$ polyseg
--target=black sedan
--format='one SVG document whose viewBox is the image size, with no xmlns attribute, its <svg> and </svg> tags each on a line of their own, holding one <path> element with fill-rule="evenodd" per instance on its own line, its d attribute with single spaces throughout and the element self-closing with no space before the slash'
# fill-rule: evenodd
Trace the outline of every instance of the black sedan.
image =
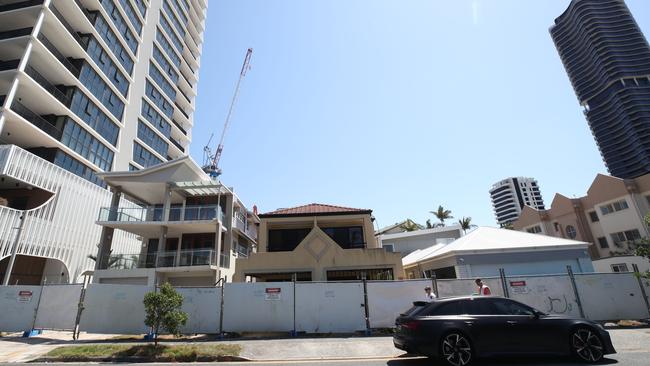
<svg viewBox="0 0 650 366">
<path fill-rule="evenodd" d="M 454 366 L 466 366 L 478 357 L 532 355 L 574 356 L 581 361 L 591 363 L 599 362 L 607 354 L 616 353 L 608 333 L 600 324 L 587 320 L 543 313 L 522 303 L 510 299 L 498 297 L 457 297 L 437 299 L 431 302 L 415 302 L 413 307 L 397 318 L 394 345 L 398 348 L 413 354 L 439 358 Z"/>
</svg>

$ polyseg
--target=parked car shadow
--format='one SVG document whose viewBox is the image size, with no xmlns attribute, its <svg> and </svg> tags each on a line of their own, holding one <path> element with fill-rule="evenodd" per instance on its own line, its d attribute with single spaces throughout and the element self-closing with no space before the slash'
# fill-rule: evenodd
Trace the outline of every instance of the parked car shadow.
<svg viewBox="0 0 650 366">
<path fill-rule="evenodd" d="M 543 358 L 497 358 L 481 359 L 472 364 L 476 366 L 499 366 L 503 365 L 512 366 L 569 366 L 576 366 L 582 364 L 570 358 Z M 430 359 L 422 357 L 415 357 L 411 358 L 407 356 L 398 360 L 391 360 L 387 362 L 387 366 L 417 366 L 444 365 L 444 363 L 440 361 L 434 361 Z M 619 361 L 610 358 L 606 358 L 597 365 L 608 365 L 617 364 Z"/>
</svg>

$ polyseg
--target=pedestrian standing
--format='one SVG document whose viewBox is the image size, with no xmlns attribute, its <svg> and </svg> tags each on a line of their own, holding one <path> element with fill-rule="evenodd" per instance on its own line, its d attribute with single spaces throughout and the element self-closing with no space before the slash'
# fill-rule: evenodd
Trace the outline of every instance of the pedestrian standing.
<svg viewBox="0 0 650 366">
<path fill-rule="evenodd" d="M 431 301 L 436 298 L 436 296 L 432 291 L 431 287 L 428 286 L 424 288 L 425 294 L 425 300 L 427 301 Z"/>
<path fill-rule="evenodd" d="M 481 296 L 487 296 L 491 295 L 491 291 L 489 287 L 490 286 L 485 285 L 480 278 L 476 278 L 475 282 L 478 287 L 478 295 Z"/>
</svg>

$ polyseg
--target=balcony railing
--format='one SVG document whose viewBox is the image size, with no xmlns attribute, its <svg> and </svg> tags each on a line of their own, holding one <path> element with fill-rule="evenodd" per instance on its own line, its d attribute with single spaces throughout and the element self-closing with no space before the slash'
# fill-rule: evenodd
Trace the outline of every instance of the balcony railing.
<svg viewBox="0 0 650 366">
<path fill-rule="evenodd" d="M 146 207 L 126 208 L 116 208 L 104 207 L 100 209 L 98 221 L 109 222 L 162 222 L 164 217 L 164 211 L 163 207 L 157 206 L 150 206 Z M 202 221 L 213 220 L 217 218 L 222 221 L 224 216 L 220 207 L 216 205 L 196 205 L 198 206 L 172 207 L 169 210 L 169 216 L 167 221 L 173 222 L 196 221 Z"/>
<path fill-rule="evenodd" d="M 172 121 L 174 124 L 175 125 L 179 128 L 184 135 L 187 135 L 187 131 L 181 126 L 182 125 L 175 120 L 173 118 Z"/>
<path fill-rule="evenodd" d="M 246 228 L 246 220 L 245 216 L 238 212 L 235 212 L 233 216 L 233 225 L 240 230 L 240 231 L 245 232 Z"/>
<path fill-rule="evenodd" d="M 185 151 L 184 147 L 177 141 L 171 137 L 170 136 L 170 140 L 172 143 L 173 144 L 184 153 Z"/>
<path fill-rule="evenodd" d="M 80 74 L 79 69 L 71 62 L 69 58 L 67 58 L 52 44 L 50 40 L 41 33 L 37 37 L 46 48 L 74 75 L 78 78 Z"/>
<path fill-rule="evenodd" d="M 254 225 L 248 225 L 248 226 L 245 231 L 246 235 L 255 240 L 257 240 L 257 235 L 258 235 L 256 226 Z"/>
<path fill-rule="evenodd" d="M 39 115 L 33 112 L 29 109 L 17 101 L 13 101 L 10 109 L 43 131 L 57 140 L 60 140 L 63 134 L 61 130 Z"/>
<path fill-rule="evenodd" d="M 189 116 L 187 112 L 185 112 L 185 110 L 176 102 L 174 102 L 175 105 L 181 113 L 182 114 L 189 120 Z"/>
<path fill-rule="evenodd" d="M 29 7 L 43 4 L 43 0 L 28 0 L 26 1 L 18 2 L 0 6 L 0 12 L 3 12 L 17 9 Z"/>
<path fill-rule="evenodd" d="M 50 9 L 52 12 L 62 24 L 68 31 L 73 38 L 81 45 L 82 45 L 83 41 L 79 35 L 74 29 L 65 19 L 63 15 L 54 6 L 50 6 Z"/>
<path fill-rule="evenodd" d="M 209 249 L 199 249 L 195 250 L 167 251 L 161 253 L 129 254 L 125 254 L 111 255 L 109 262 L 109 269 L 123 269 L 146 268 L 161 268 L 180 267 L 203 266 L 216 266 L 216 251 Z"/>
<path fill-rule="evenodd" d="M 223 254 L 220 254 L 219 266 L 223 268 L 230 268 L 230 256 L 222 253 Z"/>
<path fill-rule="evenodd" d="M 19 29 L 0 32 L 0 40 L 1 40 L 18 37 L 31 35 L 33 29 L 34 28 L 31 27 L 27 28 L 23 28 Z"/>
<path fill-rule="evenodd" d="M 21 60 L 10 60 L 8 61 L 0 61 L 0 71 L 4 71 L 8 70 L 17 69 L 19 65 L 20 61 Z"/>
<path fill-rule="evenodd" d="M 42 87 L 46 90 L 62 103 L 67 106 L 69 105 L 70 99 L 58 88 L 52 84 L 32 67 L 28 65 L 25 68 L 25 73 L 28 75 Z"/>
</svg>

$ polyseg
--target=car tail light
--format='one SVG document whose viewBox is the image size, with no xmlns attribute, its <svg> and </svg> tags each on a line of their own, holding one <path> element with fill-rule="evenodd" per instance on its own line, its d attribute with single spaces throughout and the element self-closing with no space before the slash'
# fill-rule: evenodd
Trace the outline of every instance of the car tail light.
<svg viewBox="0 0 650 366">
<path fill-rule="evenodd" d="M 413 330 L 417 330 L 420 324 L 420 322 L 416 321 L 407 321 L 402 324 L 402 327 L 406 329 Z"/>
</svg>

